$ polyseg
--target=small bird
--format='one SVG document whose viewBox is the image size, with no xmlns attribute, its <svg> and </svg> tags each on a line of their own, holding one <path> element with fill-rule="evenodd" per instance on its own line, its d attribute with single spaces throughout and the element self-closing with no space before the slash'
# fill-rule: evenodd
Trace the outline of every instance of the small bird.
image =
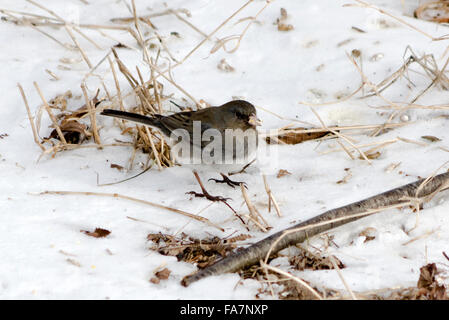
<svg viewBox="0 0 449 320">
<path fill-rule="evenodd" d="M 157 128 L 168 138 L 173 138 L 174 134 L 182 139 L 188 140 L 189 147 L 198 147 L 201 152 L 201 162 L 207 162 L 206 156 L 213 159 L 215 164 L 219 164 L 226 159 L 239 160 L 242 156 L 246 159 L 254 155 L 257 148 L 258 141 L 257 134 L 257 126 L 261 125 L 261 121 L 257 117 L 255 107 L 249 102 L 242 100 L 234 100 L 217 107 L 211 107 L 195 111 L 185 111 L 166 116 L 156 114 L 151 116 L 146 116 L 139 114 L 110 109 L 104 109 L 101 113 L 101 115 L 109 116 L 128 120 Z M 229 128 L 232 136 L 227 135 L 226 132 Z M 230 138 L 234 139 L 230 142 L 226 143 L 226 139 Z M 215 140 L 217 135 L 221 142 Z M 216 154 L 218 150 L 222 154 Z M 199 128 L 199 132 L 194 131 Z M 212 135 L 213 139 L 209 139 Z"/>
</svg>

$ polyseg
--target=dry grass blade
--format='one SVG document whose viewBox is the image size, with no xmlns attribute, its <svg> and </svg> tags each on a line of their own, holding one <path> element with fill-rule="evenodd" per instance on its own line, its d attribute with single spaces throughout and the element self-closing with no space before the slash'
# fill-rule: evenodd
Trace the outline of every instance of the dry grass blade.
<svg viewBox="0 0 449 320">
<path fill-rule="evenodd" d="M 41 98 L 44 105 L 44 107 L 48 114 L 53 124 L 54 128 L 55 128 L 62 143 L 66 146 L 67 142 L 62 132 L 60 127 L 57 122 L 57 121 L 50 108 L 45 98 L 44 97 L 42 92 L 37 83 L 38 82 L 33 82 L 33 83 Z"/>
<path fill-rule="evenodd" d="M 271 212 L 271 205 L 273 202 L 273 205 L 278 216 L 279 217 L 283 216 L 282 215 L 280 209 L 276 200 L 268 184 L 265 173 L 264 175 L 263 173 L 263 178 L 265 189 L 267 193 L 268 197 L 268 204 L 269 212 Z"/>
<path fill-rule="evenodd" d="M 364 1 L 358 0 L 353 0 L 356 1 L 361 7 L 373 9 L 379 12 L 380 13 L 390 17 L 409 27 L 414 30 L 433 40 L 437 40 L 437 38 L 435 38 L 429 34 L 417 28 L 411 24 L 405 21 L 404 20 L 393 15 L 378 7 Z M 346 4 L 348 5 L 343 5 L 346 6 L 357 6 L 354 4 Z"/>
<path fill-rule="evenodd" d="M 44 191 L 37 194 L 38 195 L 44 195 L 48 194 L 59 195 L 76 195 L 95 196 L 99 196 L 117 198 L 124 199 L 140 203 L 154 207 L 167 210 L 187 217 L 201 222 L 214 227 L 224 232 L 224 229 L 216 225 L 206 218 L 199 216 L 177 209 L 166 206 L 152 202 L 132 197 L 115 193 L 110 193 L 88 192 L 66 191 Z"/>
<path fill-rule="evenodd" d="M 23 14 L 25 13 L 16 12 L 12 10 L 10 10 L 0 9 L 0 12 L 8 16 L 12 19 L 11 21 L 18 24 L 22 24 L 26 26 L 30 27 L 35 30 L 52 40 L 64 48 L 70 50 L 76 50 L 76 48 L 69 45 L 63 43 L 51 35 L 44 31 L 37 27 L 40 25 L 45 25 L 49 24 L 49 22 L 43 23 L 39 23 L 36 19 L 32 19 L 25 17 L 19 18 L 10 13 L 16 13 Z M 9 21 L 11 20 L 6 20 Z"/>
<path fill-rule="evenodd" d="M 224 21 L 216 28 L 204 39 L 196 46 L 181 60 L 180 64 L 184 63 L 191 55 L 209 39 L 216 33 L 235 16 L 240 12 L 252 2 L 255 0 L 249 0 L 241 7 L 237 10 L 229 17 Z"/>
<path fill-rule="evenodd" d="M 222 47 L 224 51 L 228 53 L 232 53 L 236 51 L 239 47 L 242 40 L 247 31 L 251 25 L 257 18 L 266 8 L 270 3 L 270 1 L 266 1 L 265 6 L 260 9 L 247 25 L 239 36 L 232 36 L 226 37 L 217 41 L 217 44 L 212 48 L 210 52 L 211 54 L 215 52 L 220 48 Z M 233 40 L 237 40 L 237 42 L 233 49 L 229 49 L 231 50 L 226 49 L 226 43 Z"/>
<path fill-rule="evenodd" d="M 85 39 L 93 44 L 97 49 L 102 50 L 102 49 L 99 45 L 80 30 L 74 25 L 75 24 L 70 23 L 61 17 L 51 10 L 40 4 L 32 0 L 25 0 L 28 2 L 32 4 L 49 13 L 62 23 L 65 27 L 70 26 Z M 71 35 L 71 36 L 73 40 L 73 35 Z"/>
<path fill-rule="evenodd" d="M 32 130 L 33 135 L 35 143 L 45 152 L 46 150 L 45 148 L 40 141 L 32 115 L 23 89 L 21 85 L 18 83 L 17 85 L 19 89 L 25 105 Z"/>
<path fill-rule="evenodd" d="M 258 211 L 251 201 L 246 191 L 245 187 L 243 183 L 240 184 L 242 195 L 248 208 L 250 215 L 257 223 L 256 225 L 264 232 L 268 232 L 267 227 L 269 227 L 269 225 Z M 260 219 L 265 225 L 264 227 L 261 222 L 261 221 L 259 221 L 259 217 Z"/>
<path fill-rule="evenodd" d="M 96 114 L 95 109 L 92 105 L 92 101 L 88 98 L 88 96 L 84 82 L 83 84 L 82 82 L 81 87 L 82 91 L 85 98 L 86 107 L 87 107 L 90 119 L 91 125 L 91 130 L 93 134 L 94 140 L 99 146 L 100 149 L 101 147 L 101 142 L 96 122 Z"/>
<path fill-rule="evenodd" d="M 399 78 L 403 76 L 406 71 L 407 71 L 410 64 L 416 61 L 416 57 L 412 56 L 406 60 L 406 61 L 399 69 L 376 85 L 377 88 L 381 88 L 377 91 L 380 93 L 387 89 L 389 87 L 396 82 Z M 363 96 L 361 99 L 370 97 L 376 95 L 376 91 L 371 93 Z"/>
<path fill-rule="evenodd" d="M 262 261 L 260 261 L 260 263 L 262 267 L 285 276 L 293 280 L 298 283 L 305 288 L 314 296 L 319 300 L 323 300 L 322 296 L 314 289 L 303 280 L 290 274 L 291 273 L 286 272 L 281 269 L 274 267 L 271 266 L 267 264 Z"/>
<path fill-rule="evenodd" d="M 343 275 L 337 262 L 335 257 L 331 254 L 330 255 L 328 251 L 329 245 L 329 238 L 330 237 L 326 236 L 325 241 L 326 248 L 326 252 L 328 253 L 329 260 L 331 263 L 334 269 L 336 270 L 339 277 L 347 291 L 349 292 L 352 299 L 353 300 L 357 300 L 357 298 L 354 293 L 349 286 Z"/>
<path fill-rule="evenodd" d="M 385 128 L 385 129 L 402 127 L 407 125 L 411 123 L 390 123 L 388 124 L 381 124 L 365 125 L 339 126 L 329 126 L 325 128 L 321 127 L 322 128 L 303 128 L 299 127 L 295 128 L 287 128 L 292 125 L 285 126 L 276 130 L 272 130 L 268 133 L 260 133 L 259 136 L 264 137 L 281 136 L 287 134 L 297 134 L 301 135 L 301 134 L 324 133 L 329 133 L 330 130 L 341 131 L 364 130 L 369 130 L 381 128 Z"/>
<path fill-rule="evenodd" d="M 78 42 L 76 38 L 69 27 L 66 24 L 64 27 L 77 48 L 81 54 L 84 60 L 90 69 L 94 68 L 93 67 L 93 66 L 85 52 L 81 47 Z"/>
<path fill-rule="evenodd" d="M 417 198 L 419 198 L 424 187 L 434 179 L 438 171 L 442 168 L 449 163 L 449 161 L 447 161 L 444 163 L 438 168 L 428 177 L 423 181 L 421 185 L 417 188 L 415 196 Z M 442 190 L 441 188 L 445 188 L 445 184 L 441 184 L 443 185 L 438 189 L 435 191 L 438 192 Z M 431 193 L 432 197 L 434 196 Z M 435 192 L 434 193 L 435 195 Z"/>
<path fill-rule="evenodd" d="M 423 142 L 418 141 L 406 138 L 400 137 L 398 135 L 397 139 L 403 142 L 408 143 L 415 144 L 421 146 L 428 146 L 428 144 Z"/>
<path fill-rule="evenodd" d="M 311 107 L 312 112 L 314 113 L 324 128 L 331 132 L 337 136 L 341 138 L 347 142 L 355 149 L 359 152 L 360 156 L 364 158 L 370 165 L 371 163 L 371 162 L 365 154 L 365 153 L 358 148 L 357 147 L 349 138 L 344 135 L 341 134 L 334 130 L 330 130 L 325 124 L 316 111 Z M 345 147 L 344 149 L 352 159 L 354 159 L 350 152 Z M 342 144 L 339 145 L 343 146 Z"/>
<path fill-rule="evenodd" d="M 108 58 L 107 58 L 113 75 L 114 81 L 116 87 L 117 95 L 119 102 L 119 106 L 121 111 L 125 111 L 125 110 L 122 97 L 119 83 L 115 69 L 114 65 L 110 57 L 108 55 Z M 121 121 L 122 123 L 124 122 L 122 121 Z"/>
<path fill-rule="evenodd" d="M 159 76 L 161 76 L 169 82 L 184 94 L 194 102 L 197 106 L 201 106 L 201 104 L 191 95 L 183 88 L 167 76 L 154 64 L 150 61 L 149 64 L 151 68 L 157 72 Z"/>
</svg>

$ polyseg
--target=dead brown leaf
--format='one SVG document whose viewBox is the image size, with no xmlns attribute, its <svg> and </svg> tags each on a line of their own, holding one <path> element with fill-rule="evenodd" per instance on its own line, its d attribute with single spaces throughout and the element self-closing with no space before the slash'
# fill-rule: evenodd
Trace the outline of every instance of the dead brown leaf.
<svg viewBox="0 0 449 320">
<path fill-rule="evenodd" d="M 279 178 L 280 178 L 286 175 L 290 175 L 292 174 L 288 171 L 283 169 L 280 169 L 278 172 L 276 177 Z"/>
<path fill-rule="evenodd" d="M 290 31 L 294 29 L 293 25 L 289 24 L 278 23 L 278 31 Z"/>
<path fill-rule="evenodd" d="M 67 108 L 67 100 L 72 98 L 72 92 L 69 90 L 62 94 L 58 95 L 52 99 L 48 102 L 50 107 L 54 109 L 58 109 L 61 111 L 65 111 Z"/>
<path fill-rule="evenodd" d="M 100 228 L 97 228 L 92 232 L 84 230 L 80 230 L 80 232 L 84 233 L 89 236 L 93 237 L 100 238 L 108 236 L 111 232 L 108 230 Z"/>
<path fill-rule="evenodd" d="M 278 31 L 290 31 L 294 29 L 293 25 L 285 23 L 285 22 L 288 18 L 287 10 L 283 8 L 281 8 L 280 11 L 280 18 L 277 19 L 275 25 L 276 23 Z"/>
<path fill-rule="evenodd" d="M 373 160 L 378 158 L 382 155 L 381 154 L 380 152 L 374 152 L 376 153 L 365 154 L 368 159 Z M 364 157 L 363 156 L 359 156 L 360 161 L 361 160 L 364 160 Z"/>
<path fill-rule="evenodd" d="M 447 1 L 427 1 L 419 6 L 414 12 L 414 17 L 423 20 L 435 22 L 440 23 L 449 23 L 449 17 L 448 6 Z"/>
<path fill-rule="evenodd" d="M 67 142 L 73 144 L 80 144 L 90 136 L 90 134 L 87 130 L 87 125 L 81 123 L 76 120 L 68 120 L 70 121 L 65 121 L 59 126 Z M 60 138 L 58 134 L 56 128 L 51 132 L 49 137 L 44 139 L 49 139 L 53 138 L 59 140 Z"/>
<path fill-rule="evenodd" d="M 171 272 L 168 268 L 164 268 L 164 269 L 155 273 L 155 276 L 159 279 L 164 280 L 168 279 Z"/>
<path fill-rule="evenodd" d="M 160 280 L 160 279 L 156 277 L 152 277 L 150 280 L 151 283 L 155 284 L 159 284 Z"/>
<path fill-rule="evenodd" d="M 436 300 L 447 300 L 448 298 L 445 286 L 441 285 L 437 282 L 435 277 L 438 273 L 438 271 L 435 263 L 430 263 L 420 268 L 420 276 L 417 285 L 419 289 L 417 296 L 417 299 Z"/>
<path fill-rule="evenodd" d="M 315 254 L 310 251 L 298 246 L 300 253 L 296 255 L 289 258 L 289 263 L 296 269 L 302 271 L 306 269 L 319 270 L 323 270 L 334 269 L 332 262 L 328 257 L 321 256 L 320 254 Z M 344 264 L 334 256 L 334 258 L 336 261 L 337 265 L 340 269 L 345 268 Z"/>
<path fill-rule="evenodd" d="M 423 136 L 420 138 L 427 140 L 431 142 L 437 142 L 442 140 L 434 136 L 426 135 L 424 136 Z"/>
<path fill-rule="evenodd" d="M 283 133 L 278 135 L 274 138 L 266 137 L 266 142 L 269 144 L 275 144 L 279 143 L 290 144 L 298 144 L 306 141 L 318 139 L 323 137 L 331 133 L 327 131 L 325 132 L 315 132 L 297 133 L 292 130 L 305 130 L 306 128 L 297 127 L 299 128 L 288 129 Z"/>
<path fill-rule="evenodd" d="M 235 71 L 234 67 L 232 67 L 223 57 L 223 60 L 222 58 L 217 66 L 218 69 L 223 71 L 226 72 L 231 72 Z"/>
<path fill-rule="evenodd" d="M 232 237 L 233 238 L 224 239 L 223 242 L 224 244 L 247 240 L 247 239 L 252 238 L 252 236 L 248 234 L 240 234 L 240 235 Z"/>
<path fill-rule="evenodd" d="M 374 240 L 376 236 L 375 236 L 377 231 L 375 228 L 371 227 L 367 227 L 359 233 L 359 236 L 364 237 L 365 237 L 364 243 L 368 242 L 369 241 Z"/>
<path fill-rule="evenodd" d="M 175 256 L 179 261 L 183 261 L 191 263 L 196 263 L 199 268 L 204 268 L 215 262 L 218 258 L 225 257 L 237 247 L 235 241 L 223 240 L 217 237 L 202 239 L 198 239 L 188 236 L 183 233 L 176 237 L 169 235 L 160 233 L 156 234 L 149 234 L 146 239 L 153 243 L 150 247 L 151 250 L 155 250 L 163 255 Z"/>
<path fill-rule="evenodd" d="M 117 169 L 117 170 L 121 171 L 125 168 L 123 166 L 116 164 L 111 164 L 110 167 L 113 168 Z"/>
</svg>

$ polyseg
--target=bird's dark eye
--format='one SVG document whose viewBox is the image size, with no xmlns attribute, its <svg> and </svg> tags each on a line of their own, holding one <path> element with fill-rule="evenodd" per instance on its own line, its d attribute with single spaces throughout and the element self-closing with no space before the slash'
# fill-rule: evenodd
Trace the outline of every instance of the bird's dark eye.
<svg viewBox="0 0 449 320">
<path fill-rule="evenodd" d="M 245 117 L 241 112 L 237 111 L 236 114 L 237 118 L 242 119 L 246 118 Z"/>
</svg>

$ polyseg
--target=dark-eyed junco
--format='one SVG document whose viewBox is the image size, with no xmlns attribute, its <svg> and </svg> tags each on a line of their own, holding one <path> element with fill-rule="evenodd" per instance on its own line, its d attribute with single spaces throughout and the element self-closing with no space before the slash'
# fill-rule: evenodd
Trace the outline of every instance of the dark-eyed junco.
<svg viewBox="0 0 449 320">
<path fill-rule="evenodd" d="M 189 111 L 181 112 L 166 116 L 160 115 L 145 116 L 140 114 L 133 113 L 109 109 L 104 109 L 100 114 L 110 116 L 132 121 L 157 128 L 166 136 L 170 138 L 185 143 L 180 145 L 186 145 L 185 142 L 191 147 L 198 147 L 201 157 L 202 164 L 206 162 L 218 164 L 241 159 L 250 160 L 255 154 L 258 142 L 256 127 L 262 123 L 257 117 L 255 107 L 249 102 L 242 100 L 234 100 L 226 103 L 220 106 L 207 108 L 196 111 Z M 188 153 L 196 151 L 188 149 Z M 195 158 L 190 154 L 190 159 Z M 186 152 L 185 148 L 182 153 Z"/>
</svg>

